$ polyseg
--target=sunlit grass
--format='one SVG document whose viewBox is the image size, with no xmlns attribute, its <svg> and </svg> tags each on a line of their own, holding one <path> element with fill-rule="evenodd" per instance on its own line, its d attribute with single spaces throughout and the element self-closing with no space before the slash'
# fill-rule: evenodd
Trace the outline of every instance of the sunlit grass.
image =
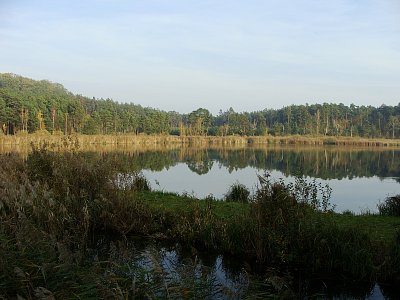
<svg viewBox="0 0 400 300">
<path fill-rule="evenodd" d="M 33 133 L 29 134 L 12 136 L 4 135 L 0 136 L 0 145 L 12 145 L 21 147 L 28 146 L 33 143 L 38 146 L 44 142 L 55 147 L 60 148 L 64 147 L 66 139 L 78 142 L 81 147 L 89 147 L 92 145 L 116 145 L 120 146 L 129 145 L 152 146 L 159 145 L 176 146 L 187 145 L 206 146 L 213 145 L 228 146 L 254 144 L 253 145 L 273 144 L 290 145 L 326 145 L 376 147 L 396 147 L 400 146 L 400 139 L 370 138 L 353 137 L 314 135 L 296 135 L 274 136 L 270 135 L 264 136 L 184 136 L 162 135 L 147 135 L 143 134 L 137 135 L 132 134 L 102 135 L 90 135 L 76 134 L 68 136 L 57 134 L 52 135 L 48 134 Z"/>
</svg>

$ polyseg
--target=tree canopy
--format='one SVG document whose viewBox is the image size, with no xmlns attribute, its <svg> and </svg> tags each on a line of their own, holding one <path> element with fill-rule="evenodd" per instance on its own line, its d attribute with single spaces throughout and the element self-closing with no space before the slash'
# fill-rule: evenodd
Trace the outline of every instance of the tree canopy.
<svg viewBox="0 0 400 300">
<path fill-rule="evenodd" d="M 293 105 L 277 109 L 266 108 L 260 111 L 250 112 L 236 112 L 231 108 L 226 111 L 220 111 L 215 117 L 205 108 L 199 108 L 188 114 L 183 114 L 172 111 L 168 112 L 131 103 L 119 103 L 110 99 L 96 99 L 73 94 L 67 90 L 60 84 L 44 80 L 38 81 L 8 73 L 2 73 L 0 77 L 0 134 L 15 134 L 22 131 L 33 132 L 40 130 L 46 130 L 50 132 L 93 134 L 134 133 L 188 135 L 247 135 L 290 135 L 295 134 L 310 135 L 400 138 L 400 103 L 396 106 L 382 105 L 378 107 L 337 104 L 328 103 L 318 104 Z"/>
</svg>

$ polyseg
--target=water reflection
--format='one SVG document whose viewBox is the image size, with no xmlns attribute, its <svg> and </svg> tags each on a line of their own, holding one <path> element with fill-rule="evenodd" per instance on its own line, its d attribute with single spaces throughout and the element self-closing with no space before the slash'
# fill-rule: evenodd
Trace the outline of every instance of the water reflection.
<svg viewBox="0 0 400 300">
<path fill-rule="evenodd" d="M 130 145 L 87 145 L 79 147 L 78 151 L 118 155 L 128 165 L 135 168 L 159 171 L 175 166 L 179 162 L 185 162 L 191 170 L 199 175 L 208 173 L 215 162 L 227 168 L 229 172 L 248 167 L 252 167 L 256 169 L 278 170 L 286 176 L 302 175 L 324 179 L 335 179 L 378 176 L 384 178 L 396 178 L 400 183 L 400 148 L 357 148 L 330 146 L 245 146 L 215 147 L 211 148 L 205 147 L 179 147 L 171 145 L 154 145 L 150 146 Z M 27 155 L 30 148 L 26 146 L 22 147 L 0 145 L 0 153 L 17 152 Z"/>
<path fill-rule="evenodd" d="M 349 281 L 337 276 L 308 278 L 309 274 L 299 274 L 286 277 L 274 274 L 269 275 L 259 269 L 259 275 L 249 275 L 248 269 L 258 269 L 252 262 L 247 262 L 242 258 L 228 256 L 184 246 L 178 243 L 136 238 L 125 242 L 119 241 L 110 242 L 107 238 L 96 244 L 96 249 L 100 249 L 96 254 L 96 258 L 110 263 L 109 269 L 105 272 L 119 277 L 121 282 L 135 282 L 131 289 L 132 297 L 140 297 L 143 290 L 147 292 L 147 296 L 159 298 L 219 299 L 268 298 L 280 298 L 284 297 L 304 299 L 312 298 L 325 299 L 391 299 L 399 290 L 391 286 L 365 281 Z"/>
<path fill-rule="evenodd" d="M 153 145 L 144 147 L 137 145 L 93 145 L 79 148 L 86 156 L 97 155 L 112 156 L 121 167 L 121 171 L 127 172 L 143 170 L 145 175 L 150 179 L 153 188 L 181 193 L 185 192 L 200 197 L 205 197 L 210 194 L 218 198 L 222 198 L 231 184 L 237 181 L 253 189 L 257 183 L 257 173 L 262 173 L 267 169 L 275 179 L 283 178 L 288 181 L 292 181 L 294 177 L 300 175 L 313 179 L 322 184 L 328 183 L 333 190 L 332 201 L 337 207 L 337 211 L 351 210 L 355 212 L 376 211 L 376 206 L 379 201 L 383 201 L 387 196 L 400 193 L 400 148 L 357 148 L 330 146 L 273 146 L 207 147 L 179 147 L 171 145 Z M 3 147 L 2 151 L 20 151 L 27 154 L 28 149 L 8 148 Z"/>
<path fill-rule="evenodd" d="M 182 298 L 199 299 L 242 299 L 247 292 L 248 277 L 242 269 L 234 267 L 230 269 L 226 268 L 224 256 L 206 252 L 200 252 L 193 248 L 186 248 L 177 243 L 154 241 L 146 239 L 133 239 L 125 242 L 119 241 L 110 242 L 107 238 L 96 244 L 95 249 L 100 249 L 96 254 L 96 259 L 103 261 L 112 262 L 106 273 L 117 274 L 122 282 L 135 282 L 135 287 L 131 289 L 131 297 L 140 298 L 143 291 L 147 293 L 145 298 L 165 298 L 178 299 Z"/>
<path fill-rule="evenodd" d="M 263 170 L 257 169 L 250 167 L 234 170 L 230 170 L 223 166 L 215 164 L 206 175 L 201 176 L 190 171 L 185 163 L 179 163 L 169 169 L 155 172 L 146 170 L 143 171 L 144 176 L 149 179 L 153 188 L 168 191 L 180 193 L 185 193 L 203 198 L 211 194 L 218 199 L 223 198 L 230 185 L 236 182 L 240 182 L 248 187 L 250 191 L 254 191 L 257 185 L 258 180 L 257 175 L 263 173 Z M 325 180 L 321 179 L 316 179 L 316 184 L 321 183 L 322 187 L 327 183 L 332 189 L 331 203 L 335 205 L 335 210 L 339 212 L 349 210 L 357 213 L 370 211 L 371 212 L 376 212 L 379 201 L 383 201 L 386 196 L 400 193 L 400 186 L 398 182 L 390 178 L 381 178 L 375 176 L 371 177 L 363 177 L 350 179 L 346 178 Z M 283 178 L 287 182 L 294 182 L 295 176 L 285 176 L 282 172 L 274 170 L 270 172 L 272 178 L 276 179 Z M 305 178 L 311 182 L 312 177 Z"/>
<path fill-rule="evenodd" d="M 250 190 L 255 188 L 258 174 L 268 170 L 275 179 L 283 178 L 289 182 L 294 181 L 294 177 L 300 175 L 306 176 L 310 180 L 315 179 L 323 185 L 328 184 L 333 189 L 332 202 L 336 207 L 336 211 L 371 212 L 377 212 L 377 204 L 388 196 L 400 193 L 399 177 L 400 173 L 400 151 L 396 149 L 385 150 L 379 149 L 354 149 L 334 147 L 286 147 L 256 148 L 249 147 L 240 149 L 176 149 L 165 152 L 148 152 L 141 154 L 138 163 L 155 188 L 180 193 L 188 193 L 202 198 L 211 194 L 215 197 L 222 198 L 231 184 L 239 182 L 247 186 Z M 164 156 L 169 163 L 162 168 L 145 162 L 153 160 L 153 156 L 157 157 Z"/>
</svg>

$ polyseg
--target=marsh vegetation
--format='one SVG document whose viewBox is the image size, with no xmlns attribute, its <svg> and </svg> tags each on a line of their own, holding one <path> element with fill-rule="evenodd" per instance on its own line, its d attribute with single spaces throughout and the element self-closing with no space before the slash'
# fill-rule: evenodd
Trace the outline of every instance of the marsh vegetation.
<svg viewBox="0 0 400 300">
<path fill-rule="evenodd" d="M 332 212 L 329 202 L 329 189 L 299 179 L 295 184 L 288 184 L 265 175 L 260 177 L 260 184 L 253 196 L 248 198 L 248 203 L 219 201 L 211 197 L 201 200 L 192 197 L 163 192 L 150 191 L 145 179 L 111 156 L 99 156 L 92 153 L 78 153 L 74 151 L 59 153 L 40 148 L 32 151 L 25 159 L 15 154 L 0 155 L 0 271 L 0 295 L 7 298 L 19 296 L 30 299 L 46 294 L 59 298 L 116 297 L 142 297 L 146 298 L 169 297 L 209 297 L 228 293 L 224 287 L 214 281 L 213 272 L 200 271 L 196 258 L 203 251 L 236 257 L 247 264 L 248 273 L 258 277 L 247 288 L 231 291 L 242 297 L 266 293 L 292 295 L 299 292 L 295 278 L 339 274 L 343 279 L 388 282 L 397 280 L 400 268 L 399 233 L 400 220 L 396 217 L 388 217 L 376 215 L 362 216 L 343 215 Z M 191 250 L 192 263 L 177 268 L 174 277 L 162 267 L 165 262 L 157 251 L 139 250 L 135 255 L 152 262 L 144 263 L 130 257 L 129 247 L 139 236 L 153 241 L 178 242 Z"/>
</svg>

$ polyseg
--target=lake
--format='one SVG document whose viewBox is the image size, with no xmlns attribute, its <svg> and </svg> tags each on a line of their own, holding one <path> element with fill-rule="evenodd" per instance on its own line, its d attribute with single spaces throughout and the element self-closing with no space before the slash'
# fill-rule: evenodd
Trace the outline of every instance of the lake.
<svg viewBox="0 0 400 300">
<path fill-rule="evenodd" d="M 78 149 L 89 159 L 106 156 L 114 160 L 120 168 L 119 172 L 126 174 L 141 171 L 149 180 L 153 189 L 190 194 L 200 197 L 212 195 L 217 198 L 222 198 L 232 183 L 239 182 L 254 190 L 257 185 L 257 175 L 268 172 L 273 180 L 293 181 L 298 176 L 304 176 L 307 180 L 329 185 L 332 189 L 332 203 L 336 205 L 336 211 L 351 210 L 355 212 L 376 211 L 376 205 L 388 195 L 400 194 L 400 149 L 378 148 L 356 148 L 329 146 L 320 147 L 302 146 L 276 146 L 206 147 L 178 147 L 170 145 L 162 146 L 110 146 L 86 146 Z M 136 282 L 144 285 L 150 280 L 161 286 L 167 284 L 173 287 L 184 286 L 186 280 L 193 280 L 200 294 L 204 292 L 215 295 L 220 299 L 240 298 L 249 292 L 273 293 L 274 280 L 283 278 L 268 278 L 273 281 L 266 284 L 264 277 L 265 270 L 257 270 L 257 265 L 243 257 L 234 257 L 169 241 L 148 240 L 141 237 L 121 241 L 102 235 L 94 244 L 93 248 L 96 254 L 92 258 L 109 261 L 111 257 L 118 262 L 110 271 L 134 280 L 141 274 L 144 278 L 143 282 Z M 303 295 L 317 295 L 337 299 L 376 299 L 389 298 L 400 293 L 395 286 L 379 284 L 373 281 L 365 281 L 360 283 L 348 282 L 335 275 L 331 278 L 307 278 L 308 274 L 294 274 L 293 285 L 293 292 Z M 7 148 L 3 152 L 18 151 L 25 157 L 30 149 L 17 149 Z"/>
<path fill-rule="evenodd" d="M 291 145 L 286 146 L 272 145 L 258 145 L 219 147 L 179 147 L 171 145 L 136 146 L 132 145 L 91 145 L 82 147 L 80 151 L 94 154 L 113 155 L 126 166 L 126 171 L 141 171 L 149 181 L 153 189 L 179 193 L 184 193 L 201 198 L 211 195 L 216 198 L 222 198 L 232 184 L 238 182 L 247 186 L 250 190 L 254 191 L 258 182 L 258 176 L 268 172 L 273 180 L 277 180 L 281 178 L 286 182 L 293 182 L 296 176 L 303 176 L 309 181 L 313 180 L 323 185 L 327 184 L 332 188 L 331 203 L 335 205 L 335 211 L 340 212 L 348 210 L 356 213 L 377 211 L 377 204 L 388 196 L 400 194 L 400 148 L 365 148 L 330 146 L 313 146 Z M 29 149 L 7 148 L 3 147 L 0 152 L 18 151 L 26 155 Z"/>
<path fill-rule="evenodd" d="M 230 185 L 238 182 L 246 185 L 249 189 L 254 191 L 258 182 L 258 176 L 268 172 L 273 180 L 278 180 L 282 178 L 285 182 L 293 182 L 296 176 L 303 176 L 309 181 L 315 180 L 317 184 L 328 184 L 332 189 L 331 201 L 335 206 L 335 210 L 339 212 L 349 210 L 357 213 L 370 211 L 376 212 L 378 203 L 390 195 L 400 194 L 400 149 L 343 148 L 334 146 L 328 147 L 301 147 L 295 146 L 275 147 L 262 147 L 195 149 L 188 148 L 168 150 L 158 150 L 139 153 L 141 170 L 154 189 L 180 193 L 185 193 L 202 198 L 211 195 L 217 198 L 223 198 Z"/>
</svg>

